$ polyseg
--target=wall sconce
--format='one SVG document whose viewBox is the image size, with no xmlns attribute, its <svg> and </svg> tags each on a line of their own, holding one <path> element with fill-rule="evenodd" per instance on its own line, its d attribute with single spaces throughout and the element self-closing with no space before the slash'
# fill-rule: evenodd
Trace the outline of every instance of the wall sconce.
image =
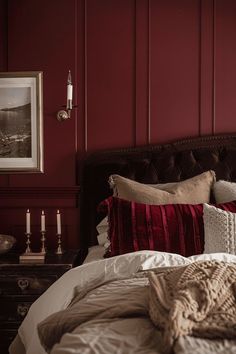
<svg viewBox="0 0 236 354">
<path fill-rule="evenodd" d="M 64 121 L 71 117 L 71 111 L 74 107 L 78 107 L 77 106 L 73 106 L 72 102 L 73 92 L 73 88 L 71 75 L 71 71 L 69 70 L 67 82 L 67 102 L 66 106 L 62 106 L 66 108 L 65 110 L 61 110 L 57 112 L 57 117 L 58 121 Z"/>
</svg>

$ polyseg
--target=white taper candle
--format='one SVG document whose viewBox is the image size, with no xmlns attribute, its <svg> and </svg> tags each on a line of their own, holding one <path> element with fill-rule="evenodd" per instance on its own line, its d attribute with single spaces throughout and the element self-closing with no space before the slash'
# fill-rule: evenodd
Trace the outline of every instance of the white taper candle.
<svg viewBox="0 0 236 354">
<path fill-rule="evenodd" d="M 44 210 L 42 210 L 41 217 L 41 231 L 45 232 L 46 231 L 45 226 L 45 215 Z"/>
<path fill-rule="evenodd" d="M 71 71 L 69 70 L 67 82 L 67 103 L 69 100 L 72 101 L 73 92 L 73 88 L 71 75 Z"/>
<path fill-rule="evenodd" d="M 31 224 L 30 226 L 30 217 L 31 217 L 29 209 L 28 209 L 26 213 L 26 233 L 29 234 L 31 229 L 30 228 Z"/>
<path fill-rule="evenodd" d="M 61 215 L 59 210 L 57 210 L 57 234 L 61 234 Z"/>
</svg>

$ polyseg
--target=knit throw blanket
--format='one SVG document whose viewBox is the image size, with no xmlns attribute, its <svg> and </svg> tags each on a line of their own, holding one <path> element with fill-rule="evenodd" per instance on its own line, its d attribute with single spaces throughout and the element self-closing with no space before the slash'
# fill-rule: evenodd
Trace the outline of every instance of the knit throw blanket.
<svg viewBox="0 0 236 354">
<path fill-rule="evenodd" d="M 150 290 L 149 309 L 150 317 L 155 326 L 164 331 L 164 352 L 169 353 L 176 340 L 182 336 L 189 335 L 206 338 L 225 338 L 230 339 L 236 337 L 236 265 L 223 262 L 210 261 L 198 262 L 182 267 L 173 270 L 169 270 L 159 275 L 152 272 L 149 273 Z"/>
</svg>

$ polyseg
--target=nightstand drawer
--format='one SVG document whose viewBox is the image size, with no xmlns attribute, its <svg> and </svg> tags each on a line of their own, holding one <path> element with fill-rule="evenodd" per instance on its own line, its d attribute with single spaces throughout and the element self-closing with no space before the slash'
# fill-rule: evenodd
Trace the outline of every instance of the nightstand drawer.
<svg viewBox="0 0 236 354">
<path fill-rule="evenodd" d="M 31 276 L 23 275 L 18 277 L 9 275 L 7 276 L 0 276 L 0 296 L 9 295 L 16 294 L 14 295 L 23 294 L 25 295 L 30 294 L 40 294 L 44 292 L 53 282 L 58 279 L 58 275 L 45 275 L 45 277 L 41 275 L 37 276 L 29 275 Z"/>
<path fill-rule="evenodd" d="M 72 251 L 67 251 L 61 255 L 51 254 L 50 253 L 46 255 L 45 263 L 41 264 L 19 264 L 19 254 L 16 253 L 8 254 L 2 257 L 0 255 L 0 354 L 8 354 L 8 348 L 11 342 L 17 333 L 17 330 L 27 314 L 30 307 L 35 300 L 50 286 L 67 271 L 71 269 L 77 260 L 78 250 L 70 250 Z"/>
<path fill-rule="evenodd" d="M 33 302 L 33 298 L 21 298 L 23 299 L 18 299 L 13 302 L 9 299 L 10 300 L 6 299 L 7 300 L 1 299 L 0 301 L 1 305 L 0 320 L 0 329 L 4 329 L 2 328 L 2 324 L 3 326 L 10 322 L 13 323 L 21 323 L 21 322 L 27 314 L 30 307 Z"/>
<path fill-rule="evenodd" d="M 9 353 L 8 348 L 10 344 L 13 340 L 17 334 L 17 329 L 0 329 L 0 338 L 3 339 L 4 337 L 4 340 L 1 340 L 0 343 L 0 352 L 1 354 L 5 354 Z"/>
</svg>

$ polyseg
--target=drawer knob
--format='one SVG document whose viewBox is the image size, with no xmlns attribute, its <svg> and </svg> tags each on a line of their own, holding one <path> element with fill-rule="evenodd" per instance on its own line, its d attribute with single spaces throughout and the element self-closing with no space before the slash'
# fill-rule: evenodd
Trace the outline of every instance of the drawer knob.
<svg viewBox="0 0 236 354">
<path fill-rule="evenodd" d="M 29 284 L 29 280 L 27 279 L 26 279 L 22 278 L 24 279 L 19 279 L 17 283 L 19 287 L 22 291 L 28 288 Z"/>
<path fill-rule="evenodd" d="M 23 304 L 19 304 L 17 307 L 17 314 L 22 317 L 26 317 L 25 316 L 27 313 L 29 309 L 30 305 Z"/>
</svg>

